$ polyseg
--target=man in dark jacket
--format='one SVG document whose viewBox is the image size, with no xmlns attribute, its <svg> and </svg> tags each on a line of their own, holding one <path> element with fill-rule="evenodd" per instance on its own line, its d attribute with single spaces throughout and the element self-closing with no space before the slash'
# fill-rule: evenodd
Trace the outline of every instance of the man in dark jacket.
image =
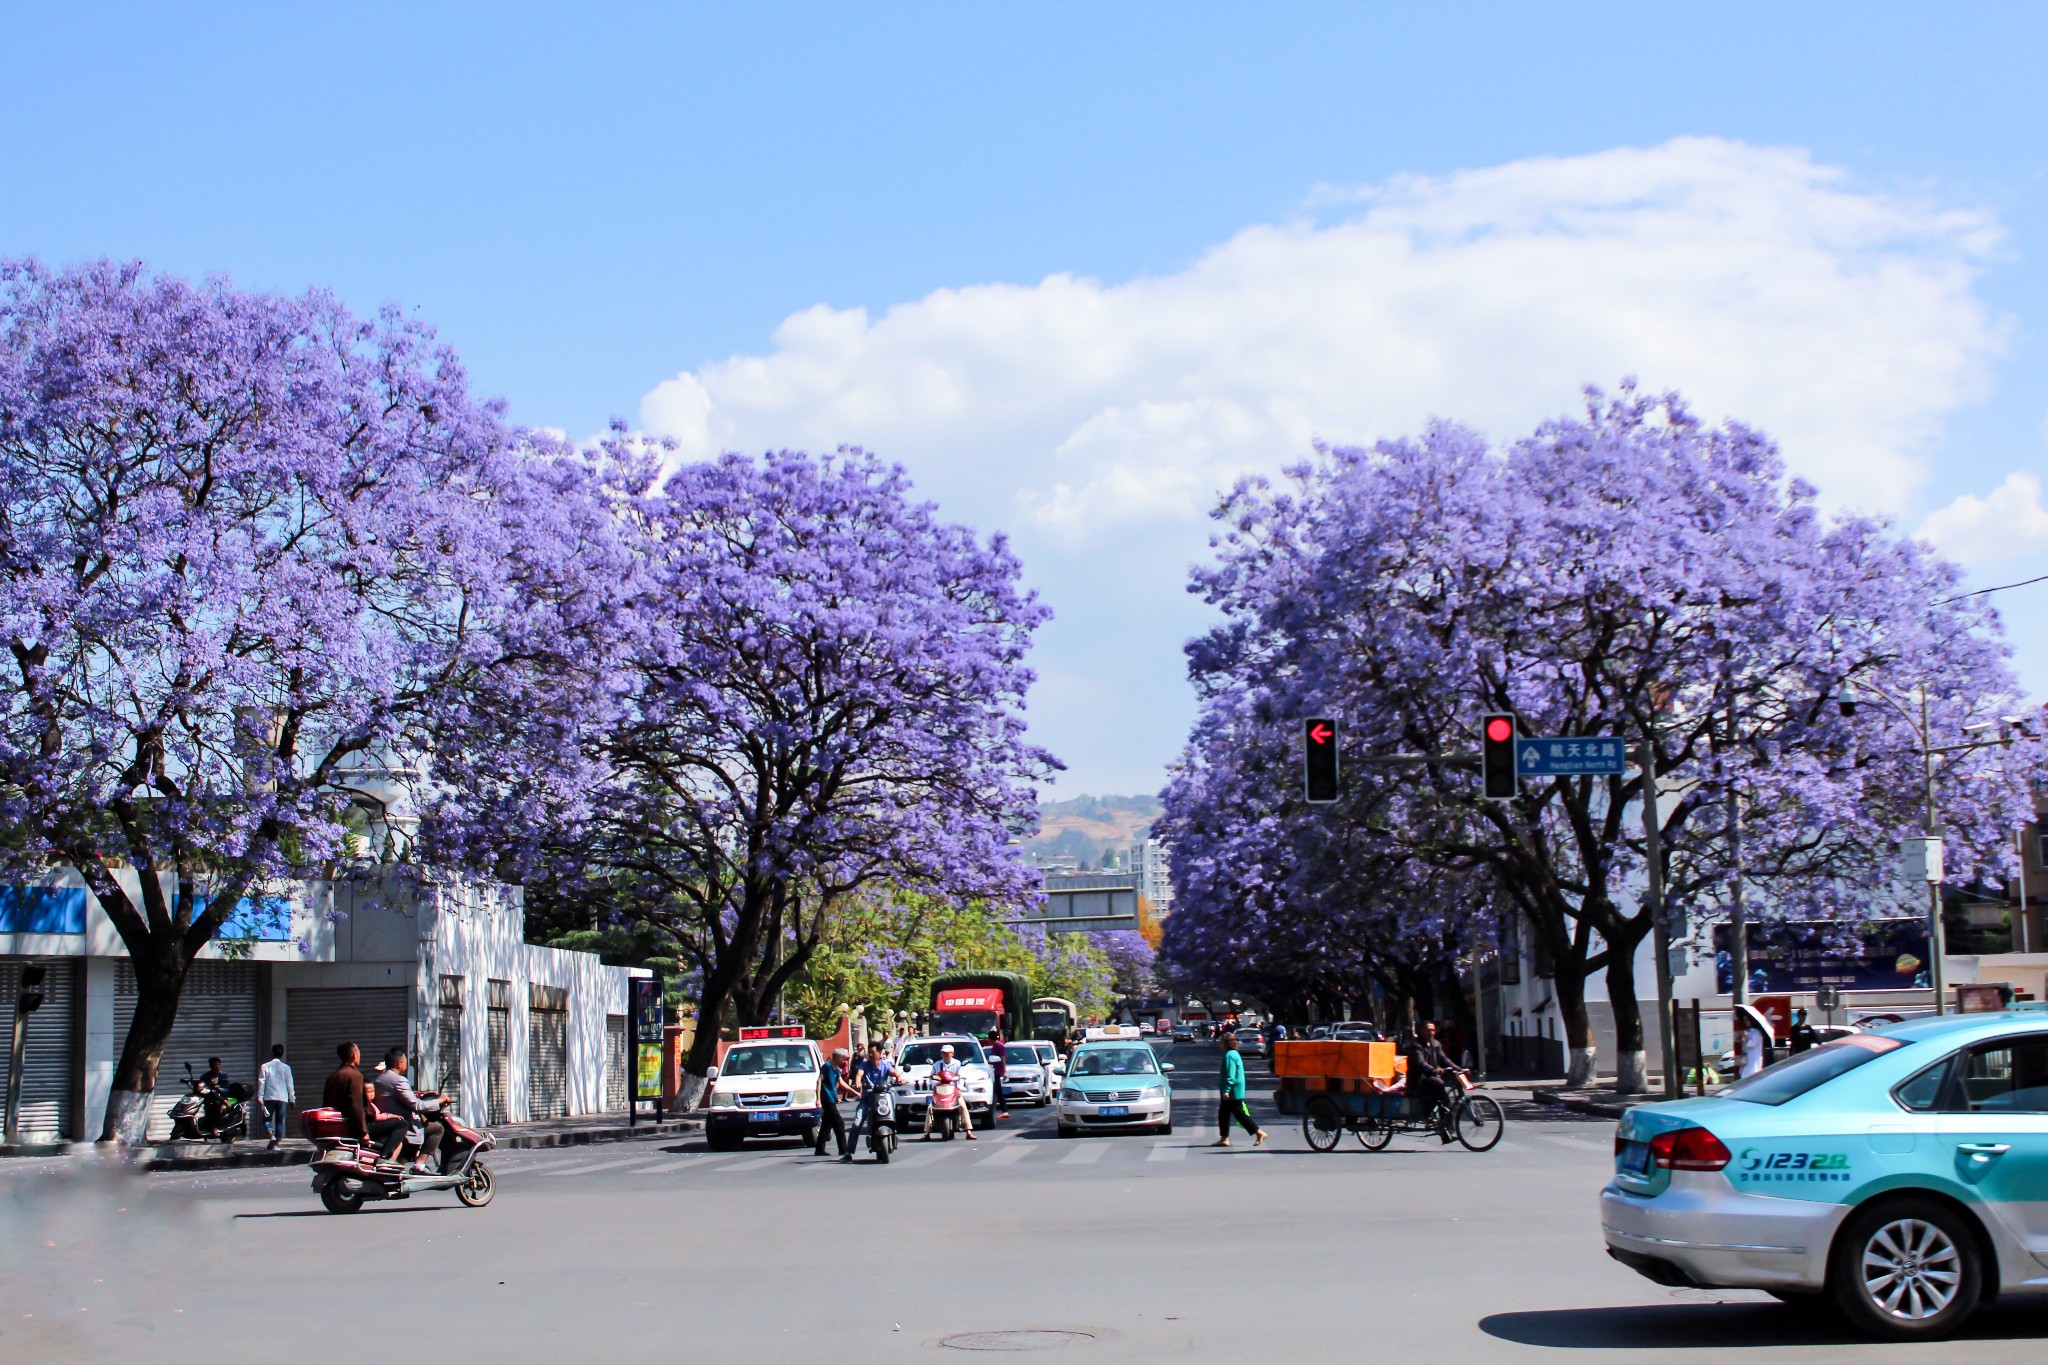
<svg viewBox="0 0 2048 1365">
<path fill-rule="evenodd" d="M 1449 1092 L 1447 1082 L 1456 1068 L 1450 1057 L 1438 1039 L 1436 1025 L 1426 1021 L 1421 1027 L 1419 1036 L 1407 1050 L 1406 1093 L 1417 1100 L 1420 1112 L 1426 1115 L 1437 1102 L 1448 1098 Z M 1447 1135 L 1441 1135 L 1446 1143 L 1452 1139 Z"/>
<path fill-rule="evenodd" d="M 323 1089 L 323 1106 L 341 1111 L 348 1135 L 360 1141 L 380 1141 L 404 1129 L 406 1121 L 398 1116 L 372 1119 L 367 1085 L 359 1068 L 361 1052 L 355 1043 L 343 1043 L 336 1049 L 341 1065 L 327 1080 Z"/>
</svg>

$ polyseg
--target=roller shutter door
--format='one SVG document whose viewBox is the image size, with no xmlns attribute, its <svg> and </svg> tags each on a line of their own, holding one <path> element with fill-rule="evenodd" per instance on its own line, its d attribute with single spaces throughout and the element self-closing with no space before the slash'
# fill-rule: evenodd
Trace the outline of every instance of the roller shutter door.
<svg viewBox="0 0 2048 1365">
<path fill-rule="evenodd" d="M 409 991 L 407 987 L 331 988 L 294 988 L 287 991 L 286 1018 L 287 1061 L 292 1065 L 299 1099 L 297 1109 L 318 1106 L 326 1080 L 339 1066 L 337 1050 L 342 1042 L 355 1042 L 361 1051 L 364 1072 L 367 1078 L 390 1046 L 409 1046 Z M 288 1132 L 297 1135 L 296 1112 L 288 1122 Z"/>
<path fill-rule="evenodd" d="M 605 1108 L 607 1112 L 624 1112 L 628 1107 L 628 1021 L 625 1015 L 608 1015 L 606 1021 L 605 1089 Z"/>
<path fill-rule="evenodd" d="M 509 1006 L 507 1001 L 508 981 L 490 980 L 487 1015 L 488 1037 L 488 1122 L 497 1125 L 508 1122 L 507 1098 L 508 1094 Z"/>
<path fill-rule="evenodd" d="M 27 1019 L 19 1124 L 24 1139 L 45 1140 L 77 1134 L 75 1092 L 78 1087 L 76 1040 L 76 964 L 70 959 L 40 960 L 47 970 L 41 987 L 45 1002 Z M 0 1105 L 3 1105 L 11 1057 L 12 1027 L 23 959 L 0 962 Z"/>
<path fill-rule="evenodd" d="M 567 1007 L 566 990 L 534 984 L 530 986 L 528 1055 L 530 1119 L 567 1117 Z"/>
<path fill-rule="evenodd" d="M 435 1064 L 437 1073 L 427 1088 L 437 1090 L 460 1110 L 462 1088 L 461 1061 L 462 1010 L 461 1005 L 462 977 L 442 976 L 435 1023 Z"/>
<path fill-rule="evenodd" d="M 208 1056 L 221 1056 L 230 1081 L 247 1084 L 253 1095 L 259 1064 L 256 1045 L 257 973 L 254 964 L 200 960 L 188 969 L 175 1023 L 161 1057 L 157 1087 L 151 1102 L 148 1135 L 151 1140 L 167 1140 L 171 1129 L 167 1112 L 186 1091 L 184 1064 L 190 1062 L 195 1076 L 204 1071 Z M 117 1063 L 136 1009 L 137 993 L 133 968 L 121 961 L 116 972 L 113 1053 Z M 260 1124 L 251 1122 L 251 1131 L 260 1131 Z"/>
</svg>

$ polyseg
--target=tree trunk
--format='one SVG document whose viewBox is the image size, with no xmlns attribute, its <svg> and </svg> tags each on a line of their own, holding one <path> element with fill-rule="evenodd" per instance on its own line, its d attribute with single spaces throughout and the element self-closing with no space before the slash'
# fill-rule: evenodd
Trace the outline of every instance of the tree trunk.
<svg viewBox="0 0 2048 1365">
<path fill-rule="evenodd" d="M 1608 961 L 1604 973 L 1614 1022 L 1617 1059 L 1617 1091 L 1624 1094 L 1640 1093 L 1646 1088 L 1648 1076 L 1644 1021 L 1636 987 L 1635 962 L 1645 931 L 1629 932 L 1633 921 L 1622 921 L 1613 927 L 1615 936 L 1608 939 Z"/>
<path fill-rule="evenodd" d="M 157 1083 L 162 1056 L 175 1023 L 188 964 L 180 945 L 160 943 L 153 935 L 139 956 L 131 946 L 130 961 L 137 983 L 137 1005 L 117 1063 L 100 1141 L 128 1146 L 144 1145 L 149 1107 Z"/>
<path fill-rule="evenodd" d="M 1584 978 L 1572 971 L 1568 962 L 1558 961 L 1552 982 L 1565 1033 L 1567 1071 L 1566 1088 L 1582 1088 L 1592 1084 L 1595 1074 L 1596 1052 L 1584 996 Z"/>
</svg>

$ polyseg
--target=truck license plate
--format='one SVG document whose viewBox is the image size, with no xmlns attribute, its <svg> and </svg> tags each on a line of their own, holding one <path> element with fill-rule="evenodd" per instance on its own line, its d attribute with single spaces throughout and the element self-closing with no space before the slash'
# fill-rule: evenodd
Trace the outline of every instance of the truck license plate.
<svg viewBox="0 0 2048 1365">
<path fill-rule="evenodd" d="M 756 1122 L 776 1122 L 779 1118 L 779 1114 L 774 1112 L 762 1112 L 756 1111 L 751 1116 L 751 1121 Z"/>
</svg>

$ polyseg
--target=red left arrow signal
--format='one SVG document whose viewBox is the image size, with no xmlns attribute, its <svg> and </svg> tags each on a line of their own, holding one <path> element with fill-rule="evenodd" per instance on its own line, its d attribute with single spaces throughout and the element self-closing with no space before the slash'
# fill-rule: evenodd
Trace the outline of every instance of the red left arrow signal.
<svg viewBox="0 0 2048 1365">
<path fill-rule="evenodd" d="M 1308 736 L 1311 741 L 1319 745 L 1328 743 L 1334 733 L 1327 724 L 1318 722 L 1309 729 Z"/>
</svg>

